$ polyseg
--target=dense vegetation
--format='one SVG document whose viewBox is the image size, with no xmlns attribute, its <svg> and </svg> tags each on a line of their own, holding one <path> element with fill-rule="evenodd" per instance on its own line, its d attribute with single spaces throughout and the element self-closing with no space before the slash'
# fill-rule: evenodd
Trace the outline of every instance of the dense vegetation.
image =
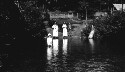
<svg viewBox="0 0 125 72">
<path fill-rule="evenodd" d="M 115 35 L 115 34 L 119 33 L 119 32 L 124 30 L 125 24 L 124 26 L 125 22 L 125 12 L 118 11 L 114 11 L 112 14 L 107 16 L 98 18 L 99 19 L 94 19 L 88 26 L 85 30 L 84 28 L 85 33 L 84 31 L 85 34 L 89 34 L 89 33 L 91 30 L 91 25 L 93 25 L 95 29 L 95 33 L 94 37 L 98 38 L 98 37 Z"/>
</svg>

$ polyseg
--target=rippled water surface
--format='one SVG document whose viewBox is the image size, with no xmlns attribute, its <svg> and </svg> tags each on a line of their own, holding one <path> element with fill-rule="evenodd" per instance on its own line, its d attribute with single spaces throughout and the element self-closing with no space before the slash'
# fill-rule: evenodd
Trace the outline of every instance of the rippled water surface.
<svg viewBox="0 0 125 72">
<path fill-rule="evenodd" d="M 34 38 L 30 36 L 24 36 L 22 35 L 23 38 L 19 37 L 15 37 L 14 35 L 6 35 L 2 36 L 1 34 L 0 40 L 1 38 L 0 51 L 0 68 L 1 72 L 124 72 L 125 70 L 125 60 L 124 47 L 124 43 L 121 41 L 124 40 L 119 38 L 115 38 L 95 39 L 84 39 L 76 36 L 63 39 L 63 38 L 56 39 L 48 38 Z"/>
</svg>

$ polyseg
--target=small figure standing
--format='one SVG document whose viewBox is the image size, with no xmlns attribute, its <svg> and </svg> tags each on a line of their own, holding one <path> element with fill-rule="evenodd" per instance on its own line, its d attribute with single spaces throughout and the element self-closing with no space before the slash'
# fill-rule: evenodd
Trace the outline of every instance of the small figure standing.
<svg viewBox="0 0 125 72">
<path fill-rule="evenodd" d="M 71 30 L 71 24 L 69 22 L 69 30 Z"/>
<path fill-rule="evenodd" d="M 59 25 L 55 24 L 51 27 L 53 28 L 53 35 L 54 37 L 58 37 L 58 26 Z"/>
<path fill-rule="evenodd" d="M 65 25 L 64 23 L 62 27 L 63 29 L 63 36 L 68 36 L 67 27 L 66 23 Z"/>
<path fill-rule="evenodd" d="M 47 44 L 50 48 L 52 45 L 52 36 L 49 32 L 47 39 Z"/>
</svg>

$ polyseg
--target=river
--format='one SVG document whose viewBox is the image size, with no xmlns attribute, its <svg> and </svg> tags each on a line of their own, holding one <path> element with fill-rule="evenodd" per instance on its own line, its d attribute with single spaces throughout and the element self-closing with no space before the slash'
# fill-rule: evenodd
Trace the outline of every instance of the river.
<svg viewBox="0 0 125 72">
<path fill-rule="evenodd" d="M 87 39 L 81 38 L 76 36 L 63 39 L 62 38 L 56 39 L 40 37 L 42 38 L 35 38 L 29 35 L 28 34 L 17 37 L 13 37 L 15 36 L 11 35 L 12 34 L 4 36 L 1 35 L 1 40 L 2 42 L 0 46 L 1 47 L 0 54 L 0 67 L 2 72 L 44 72 L 124 72 L 125 70 L 125 62 L 124 43 L 123 44 L 124 39 L 121 37 L 111 37 L 99 39 Z"/>
</svg>

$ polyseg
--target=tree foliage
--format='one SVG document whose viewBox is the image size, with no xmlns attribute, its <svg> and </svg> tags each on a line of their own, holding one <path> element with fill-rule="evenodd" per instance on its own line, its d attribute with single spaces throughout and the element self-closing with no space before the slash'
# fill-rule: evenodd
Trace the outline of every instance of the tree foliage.
<svg viewBox="0 0 125 72">
<path fill-rule="evenodd" d="M 117 33 L 122 29 L 124 29 L 125 25 L 124 26 L 125 22 L 125 15 L 124 11 L 123 13 L 119 11 L 116 11 L 116 12 L 110 15 L 105 17 L 101 17 L 98 19 L 93 20 L 93 21 L 90 25 L 92 24 L 92 26 L 93 24 L 96 30 L 95 36 L 104 36 L 111 35 Z"/>
</svg>

